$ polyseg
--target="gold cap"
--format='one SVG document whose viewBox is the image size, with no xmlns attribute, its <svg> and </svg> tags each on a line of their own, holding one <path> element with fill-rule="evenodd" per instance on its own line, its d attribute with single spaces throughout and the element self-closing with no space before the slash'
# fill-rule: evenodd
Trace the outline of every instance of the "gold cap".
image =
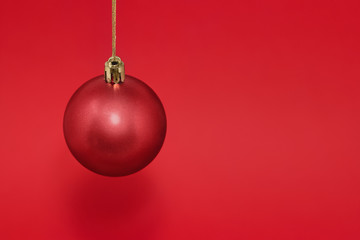
<svg viewBox="0 0 360 240">
<path fill-rule="evenodd" d="M 115 56 L 112 57 L 111 56 L 107 62 L 105 62 L 105 80 L 107 83 L 111 83 L 112 82 L 116 84 L 124 82 L 125 79 L 124 64 L 119 57 Z"/>
</svg>

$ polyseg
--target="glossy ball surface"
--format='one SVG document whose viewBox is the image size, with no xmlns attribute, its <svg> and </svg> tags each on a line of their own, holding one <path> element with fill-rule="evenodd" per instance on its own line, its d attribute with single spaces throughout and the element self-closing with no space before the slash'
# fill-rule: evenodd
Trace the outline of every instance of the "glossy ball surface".
<svg viewBox="0 0 360 240">
<path fill-rule="evenodd" d="M 164 109 L 160 100 L 153 90 L 141 81 L 133 77 L 127 75 L 124 83 L 118 84 L 105 83 L 103 74 L 90 80 L 83 84 L 74 94 L 71 98 L 66 108 L 63 123 L 63 129 L 66 142 L 73 156 L 84 166 L 90 170 L 99 174 L 109 176 L 125 176 L 136 172 L 142 169 L 150 163 L 156 156 L 160 150 L 163 144 L 166 132 L 166 118 Z"/>
</svg>

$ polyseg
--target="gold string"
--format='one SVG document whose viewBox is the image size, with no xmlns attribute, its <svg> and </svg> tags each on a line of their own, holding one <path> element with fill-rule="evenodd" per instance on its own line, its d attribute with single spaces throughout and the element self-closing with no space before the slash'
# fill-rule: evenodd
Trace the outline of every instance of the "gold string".
<svg viewBox="0 0 360 240">
<path fill-rule="evenodd" d="M 112 56 L 115 57 L 116 55 L 116 0 L 112 0 Z"/>
<path fill-rule="evenodd" d="M 105 80 L 108 84 L 112 82 L 116 84 L 124 82 L 125 76 L 124 68 L 124 64 L 119 57 L 116 56 L 116 0 L 112 0 L 112 57 L 109 58 L 105 63 Z"/>
</svg>

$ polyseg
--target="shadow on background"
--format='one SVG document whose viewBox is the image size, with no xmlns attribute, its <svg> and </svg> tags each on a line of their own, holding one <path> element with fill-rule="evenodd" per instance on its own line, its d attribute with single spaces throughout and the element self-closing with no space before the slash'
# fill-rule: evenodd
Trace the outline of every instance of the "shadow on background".
<svg viewBox="0 0 360 240">
<path fill-rule="evenodd" d="M 130 176 L 117 178 L 105 177 L 95 174 L 90 173 L 82 175 L 77 182 L 71 187 L 67 201 L 70 220 L 69 221 L 70 227 L 75 235 L 80 239 L 155 239 L 154 235 L 161 219 L 161 204 L 153 190 L 153 184 L 150 177 L 143 172 L 138 173 Z"/>
</svg>

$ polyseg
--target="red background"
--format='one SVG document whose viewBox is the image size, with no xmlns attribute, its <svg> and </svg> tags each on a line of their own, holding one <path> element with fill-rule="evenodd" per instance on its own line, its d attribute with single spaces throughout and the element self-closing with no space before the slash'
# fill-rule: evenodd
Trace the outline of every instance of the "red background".
<svg viewBox="0 0 360 240">
<path fill-rule="evenodd" d="M 111 55 L 111 1 L 68 0 L 56 1 L 2 0 L 0 6 L 0 137 L 0 239 L 7 239 L 216 239 L 360 239 L 360 144 L 359 112 L 360 46 L 360 1 L 266 1 L 224 0 L 220 1 L 118 0 L 118 54 L 125 62 L 127 74 L 140 78 L 152 87 L 163 101 L 168 116 L 168 133 L 162 150 L 153 163 L 139 173 L 124 178 L 110 178 L 97 175 L 83 168 L 72 156 L 66 146 L 62 132 L 62 118 L 67 102 L 75 90 L 88 79 L 103 73 L 104 63 Z"/>
</svg>

